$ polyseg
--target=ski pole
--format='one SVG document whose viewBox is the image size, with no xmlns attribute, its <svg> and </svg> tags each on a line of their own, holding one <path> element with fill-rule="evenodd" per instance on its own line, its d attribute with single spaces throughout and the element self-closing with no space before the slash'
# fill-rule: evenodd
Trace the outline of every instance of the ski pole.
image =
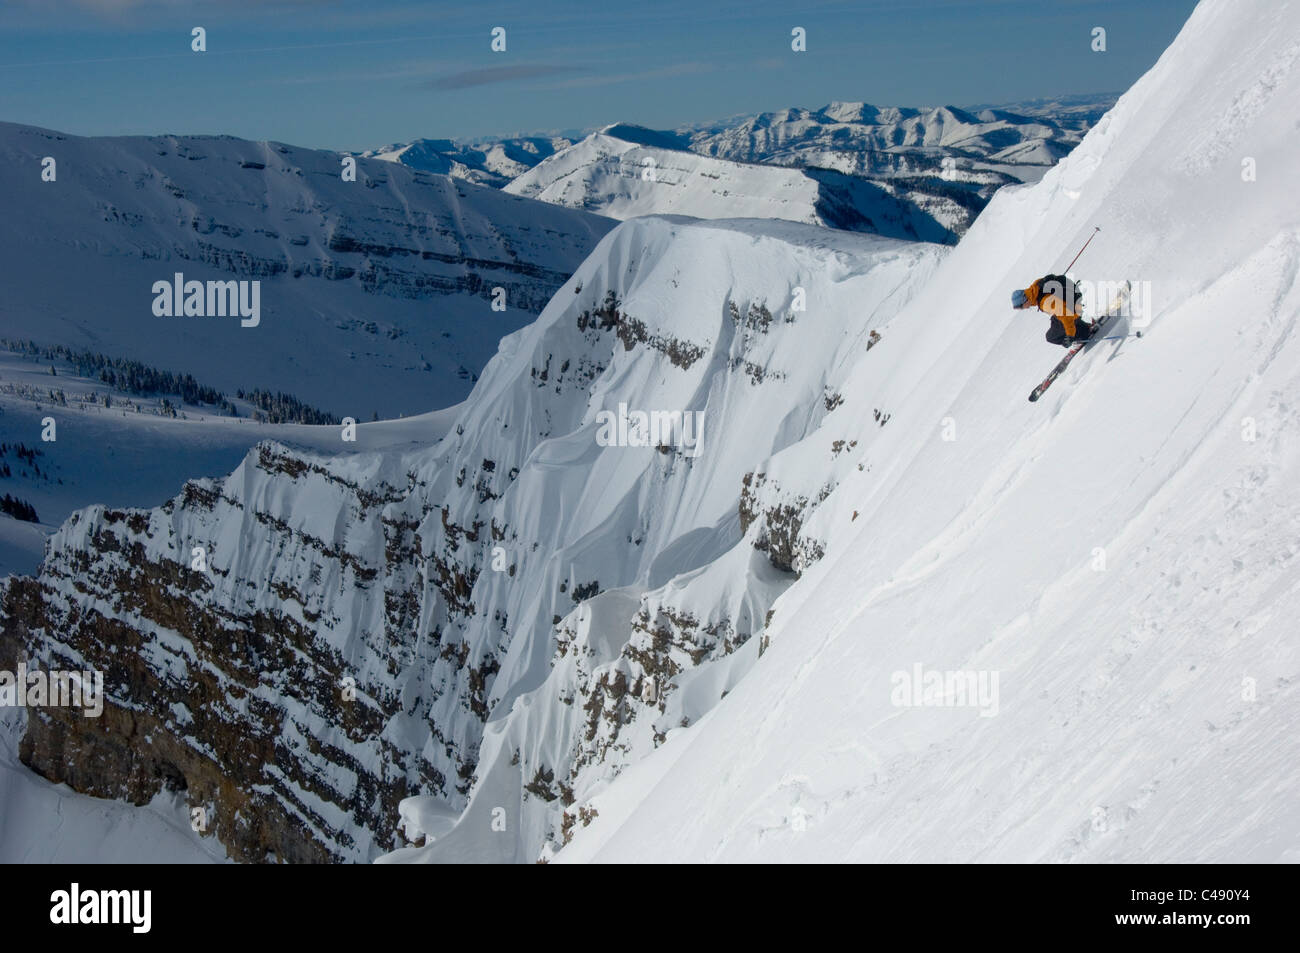
<svg viewBox="0 0 1300 953">
<path fill-rule="evenodd" d="M 1130 337 L 1142 338 L 1142 331 L 1135 331 L 1122 334 L 1111 335 L 1096 339 L 1099 341 L 1124 339 Z"/>
<path fill-rule="evenodd" d="M 1065 268 L 1063 273 L 1068 274 L 1069 271 L 1088 246 L 1100 229 L 1100 226 L 1095 227 L 1094 232 L 1089 238 L 1067 267 Z"/>
</svg>

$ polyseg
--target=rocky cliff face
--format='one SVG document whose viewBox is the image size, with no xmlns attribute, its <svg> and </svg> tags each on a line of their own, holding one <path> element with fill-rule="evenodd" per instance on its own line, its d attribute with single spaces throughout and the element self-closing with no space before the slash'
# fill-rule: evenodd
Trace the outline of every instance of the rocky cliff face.
<svg viewBox="0 0 1300 953">
<path fill-rule="evenodd" d="M 836 385 L 941 258 L 941 249 L 782 223 L 700 223 L 648 218 L 620 226 L 559 292 L 536 323 L 504 340 L 450 435 L 434 448 L 339 457 L 262 443 L 226 478 L 191 481 L 168 505 L 152 510 L 88 509 L 77 514 L 53 537 L 39 578 L 11 580 L 3 596 L 3 638 L 13 652 L 105 670 L 110 709 L 99 721 L 39 710 L 31 718 L 21 755 L 36 771 L 85 791 L 141 803 L 165 785 L 208 811 L 210 830 L 241 860 L 365 860 L 446 827 L 433 819 L 471 811 L 428 855 L 534 860 L 580 821 L 574 787 L 625 765 L 707 711 L 750 658 L 772 601 L 795 576 L 775 546 L 754 543 L 799 531 L 789 516 L 849 462 L 829 443 L 813 488 L 754 479 L 768 457 L 803 438 L 836 411 Z M 637 413 L 702 413 L 698 445 L 637 436 Z M 615 412 L 632 418 L 632 426 L 601 428 Z"/>
<path fill-rule="evenodd" d="M 75 514 L 56 536 L 39 580 L 15 579 L 5 595 L 6 636 L 15 655 L 45 659 L 50 667 L 91 667 L 103 671 L 110 702 L 103 718 L 88 719 L 75 709 L 32 709 L 20 755 L 36 772 L 90 794 L 146 803 L 165 786 L 208 812 L 208 829 L 241 861 L 359 859 L 392 844 L 392 818 L 403 793 L 444 789 L 445 776 L 385 732 L 404 715 L 402 656 L 413 639 L 394 590 L 416 561 L 400 525 L 383 521 L 382 509 L 407 493 L 382 481 L 363 488 L 327 466 L 263 445 L 227 480 L 190 483 L 172 502 L 155 511 L 121 511 L 98 507 Z M 304 519 L 247 490 L 260 481 L 283 481 L 285 492 L 309 494 L 322 519 Z M 389 625 L 354 625 L 346 609 L 372 601 Z M 354 550 L 333 535 L 323 538 L 315 533 L 338 519 L 351 539 L 385 543 Z"/>
</svg>

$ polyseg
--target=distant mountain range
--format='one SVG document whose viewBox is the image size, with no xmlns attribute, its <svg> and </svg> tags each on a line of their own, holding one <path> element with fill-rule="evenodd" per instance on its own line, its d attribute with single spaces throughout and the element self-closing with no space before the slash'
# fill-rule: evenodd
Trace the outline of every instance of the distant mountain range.
<svg viewBox="0 0 1300 953">
<path fill-rule="evenodd" d="M 617 122 L 581 138 L 539 137 L 468 143 L 445 139 L 423 139 L 366 152 L 366 156 L 447 174 L 542 200 L 620 218 L 667 211 L 707 218 L 773 217 L 852 230 L 951 243 L 965 231 L 995 190 L 1003 185 L 1036 181 L 1077 143 L 1114 101 L 1112 94 L 991 106 L 919 108 L 879 107 L 864 103 L 833 103 L 819 109 L 796 108 L 685 126 L 668 132 Z"/>
<path fill-rule="evenodd" d="M 569 138 L 527 137 L 480 143 L 464 143 L 449 139 L 418 139 L 408 143 L 399 143 L 360 153 L 363 157 L 398 163 L 423 171 L 445 174 L 495 188 L 503 187 L 516 177 L 575 141 Z"/>
</svg>

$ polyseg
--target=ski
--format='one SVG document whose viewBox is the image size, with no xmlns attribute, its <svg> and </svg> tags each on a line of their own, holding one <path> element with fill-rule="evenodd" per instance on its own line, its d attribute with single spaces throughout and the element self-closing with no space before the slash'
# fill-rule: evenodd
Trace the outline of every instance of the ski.
<svg viewBox="0 0 1300 953">
<path fill-rule="evenodd" d="M 1036 402 L 1058 377 L 1062 374 L 1077 355 L 1095 342 L 1109 339 L 1104 336 L 1104 332 L 1115 319 L 1119 317 L 1126 307 L 1130 288 L 1127 282 L 1119 292 L 1105 315 L 1100 317 L 1095 331 L 1092 337 L 1071 346 L 1065 355 L 1048 375 L 1031 393 L 1028 398 L 1030 402 Z"/>
</svg>

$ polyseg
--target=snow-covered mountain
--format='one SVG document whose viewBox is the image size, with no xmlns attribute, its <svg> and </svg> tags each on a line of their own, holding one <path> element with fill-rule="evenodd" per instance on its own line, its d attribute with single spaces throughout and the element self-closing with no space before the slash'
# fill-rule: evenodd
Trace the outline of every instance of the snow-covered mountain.
<svg viewBox="0 0 1300 953">
<path fill-rule="evenodd" d="M 944 158 L 952 158 L 967 175 L 974 168 L 1007 168 L 1015 181 L 1036 181 L 1043 171 L 1071 149 L 1114 102 L 1115 96 L 1071 96 L 967 107 L 880 107 L 865 103 L 832 103 L 817 109 L 793 108 L 685 125 L 673 131 L 657 131 L 624 122 L 605 127 L 599 133 L 643 145 L 686 150 L 739 162 L 829 169 L 866 175 L 942 173 Z M 542 161 L 585 138 L 580 133 L 467 141 L 424 138 L 365 151 L 359 154 L 500 188 Z"/>
<path fill-rule="evenodd" d="M 975 112 L 948 106 L 926 109 L 875 106 L 865 103 L 832 103 L 819 109 L 788 109 L 685 130 L 688 148 L 701 154 L 743 162 L 826 168 L 861 175 L 938 175 L 946 158 L 953 159 L 955 166 L 968 176 L 978 170 L 1006 171 L 1017 181 L 1036 181 L 1044 171 L 1077 144 L 1099 113 L 1086 110 L 1069 112 L 1067 118 L 1056 118 L 1046 102 L 1031 115 L 1018 114 L 1009 107 L 984 108 Z"/>
<path fill-rule="evenodd" d="M 954 108 L 882 108 L 863 103 L 834 103 L 816 110 L 796 108 L 659 131 L 619 122 L 579 140 L 557 137 L 470 144 L 446 140 L 422 140 L 365 153 L 430 171 L 447 173 L 550 202 L 622 218 L 648 214 L 678 213 L 702 217 L 772 217 L 894 236 L 951 242 L 964 231 L 999 186 L 1035 181 L 1074 146 L 1114 99 L 1076 96 L 1068 100 L 1025 103 L 1023 115 L 1011 107 Z M 678 154 L 685 151 L 727 162 L 703 162 Z M 783 173 L 756 166 L 803 170 L 802 174 Z"/>
<path fill-rule="evenodd" d="M 355 181 L 344 180 L 343 157 L 335 153 L 225 137 L 81 137 L 8 123 L 0 125 L 0 192 L 8 212 L 0 223 L 0 254 L 13 276 L 0 303 L 1 336 L 106 353 L 192 376 L 212 388 L 281 390 L 330 413 L 362 419 L 424 411 L 461 401 L 502 336 L 531 320 L 613 223 L 395 164 L 358 159 Z M 256 326 L 242 326 L 240 317 L 157 317 L 155 282 L 172 282 L 177 272 L 187 281 L 260 281 L 260 315 Z M 504 310 L 493 310 L 493 288 L 504 288 Z"/>
<path fill-rule="evenodd" d="M 216 835 L 239 859 L 367 859 L 397 845 L 398 805 L 405 795 L 433 794 L 421 816 L 463 807 L 475 773 L 484 722 L 543 681 L 555 651 L 556 624 L 604 590 L 620 609 L 742 541 L 736 502 L 744 474 L 770 454 L 807 434 L 836 404 L 837 380 L 873 341 L 869 332 L 931 273 L 943 249 L 777 222 L 707 224 L 652 218 L 626 224 L 607 237 L 534 325 L 505 339 L 452 432 L 437 448 L 340 457 L 263 443 L 227 479 L 192 481 L 176 499 L 154 512 L 101 506 L 75 515 L 53 538 L 39 580 L 15 579 L 4 600 L 5 627 L 33 659 L 84 659 L 106 667 L 111 692 L 160 746 L 122 747 L 120 718 L 87 719 L 57 710 L 32 713 L 24 742 L 27 761 L 42 774 L 88 792 L 145 804 L 170 788 L 208 806 Z M 706 416 L 693 447 L 599 445 L 600 414 L 621 406 Z M 783 576 L 752 552 L 753 594 L 742 577 L 724 625 L 699 635 L 701 651 L 726 655 L 755 632 Z M 191 569 L 195 546 L 207 554 L 207 571 Z M 344 701 L 338 687 L 351 678 L 356 697 Z M 67 764 L 95 764 L 72 777 Z"/>
<path fill-rule="evenodd" d="M 448 175 L 490 187 L 500 188 L 557 151 L 572 144 L 574 140 L 563 136 L 547 137 L 523 137 L 493 141 L 468 143 L 445 139 L 418 139 L 408 143 L 396 143 L 378 149 L 361 152 L 362 156 L 401 164 L 417 170 Z"/>
<path fill-rule="evenodd" d="M 17 656 L 104 669 L 111 697 L 104 719 L 30 710 L 20 755 L 39 772 L 78 790 L 144 805 L 176 800 L 207 808 L 213 834 L 234 859 L 369 859 L 409 838 L 388 860 L 1296 860 L 1300 779 L 1293 619 L 1300 607 L 1297 415 L 1290 395 L 1300 383 L 1300 209 L 1289 179 L 1300 78 L 1300 3 L 1204 0 L 1163 58 L 1039 184 L 1000 190 L 955 250 L 780 221 L 629 220 L 607 235 L 532 325 L 507 337 L 441 443 L 347 456 L 262 443 L 227 478 L 194 480 L 157 510 L 91 507 L 62 525 L 37 577 L 9 579 L 0 602 L 0 668 Z M 1144 338 L 1100 343 L 1034 405 L 1024 397 L 1060 353 L 1042 342 L 1042 316 L 1009 311 L 1009 291 L 1064 263 L 1099 223 L 1078 278 L 1136 282 Z"/>
<path fill-rule="evenodd" d="M 937 199 L 938 205 L 914 202 L 864 178 L 827 170 L 791 168 L 729 161 L 670 147 L 671 140 L 650 130 L 623 125 L 605 129 L 553 155 L 504 187 L 510 193 L 624 220 L 650 214 L 686 214 L 705 219 L 744 218 L 778 219 L 916 240 L 943 242 L 954 240 L 953 226 L 971 211 L 949 197 Z"/>
</svg>

